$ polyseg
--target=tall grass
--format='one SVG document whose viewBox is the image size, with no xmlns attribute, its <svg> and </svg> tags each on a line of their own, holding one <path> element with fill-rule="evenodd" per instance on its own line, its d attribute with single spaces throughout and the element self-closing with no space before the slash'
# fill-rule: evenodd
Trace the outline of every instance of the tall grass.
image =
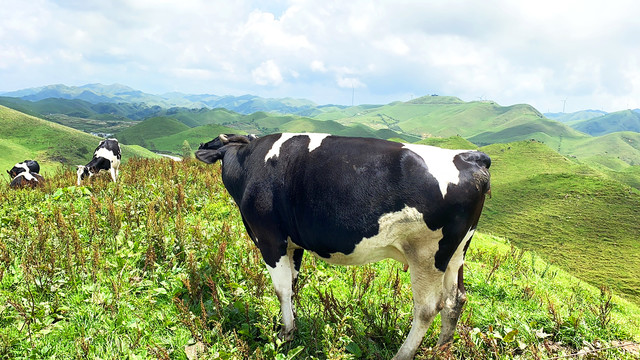
<svg viewBox="0 0 640 360">
<path fill-rule="evenodd" d="M 218 167 L 190 161 L 132 159 L 121 167 L 121 180 L 115 185 L 105 173 L 77 188 L 74 173 L 64 171 L 49 177 L 43 189 L 13 191 L 3 184 L 0 190 L 0 358 L 207 359 L 315 359 L 391 359 L 410 330 L 412 302 L 408 273 L 391 260 L 360 267 L 333 267 L 306 254 L 295 297 L 298 329 L 295 340 L 286 344 L 278 340 L 279 306 L 261 257 L 245 233 L 237 208 L 221 184 Z M 500 239 L 480 234 L 471 245 L 466 272 L 469 300 L 459 324 L 455 341 L 449 349 L 434 349 L 439 331 L 436 319 L 416 358 L 511 358 L 541 359 L 588 350 L 615 347 L 595 354 L 596 358 L 634 358 L 632 346 L 627 350 L 614 346 L 640 340 L 640 309 L 605 290 L 593 288 Z"/>
</svg>

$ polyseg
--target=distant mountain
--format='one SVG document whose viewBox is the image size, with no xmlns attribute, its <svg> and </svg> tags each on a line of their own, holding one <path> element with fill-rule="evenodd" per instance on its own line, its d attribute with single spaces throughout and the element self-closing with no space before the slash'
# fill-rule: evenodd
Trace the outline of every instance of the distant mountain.
<svg viewBox="0 0 640 360">
<path fill-rule="evenodd" d="M 627 131 L 640 132 L 640 112 L 632 110 L 625 110 L 607 114 L 603 116 L 593 118 L 581 121 L 570 123 L 570 126 L 577 130 L 584 132 L 593 136 L 599 136 L 616 132 Z"/>
<path fill-rule="evenodd" d="M 105 103 L 143 103 L 149 106 L 159 106 L 165 108 L 177 107 L 198 108 L 225 108 L 243 114 L 248 114 L 258 111 L 274 112 L 294 114 L 314 109 L 317 105 L 311 101 L 303 99 L 284 98 L 280 99 L 264 98 L 252 95 L 232 96 L 221 96 L 206 94 L 194 95 L 175 92 L 159 95 L 150 94 L 119 84 L 106 85 L 100 84 L 89 84 L 81 86 L 68 86 L 60 84 L 52 85 L 21 90 L 0 94 L 6 97 L 12 97 L 30 101 L 37 101 L 50 98 L 56 98 L 72 100 L 83 100 L 92 104 Z"/>
<path fill-rule="evenodd" d="M 46 116 L 52 114 L 61 114 L 74 117 L 89 119 L 112 120 L 140 120 L 152 116 L 164 109 L 159 106 L 152 106 L 142 103 L 135 103 L 123 102 L 119 103 L 107 102 L 92 103 L 91 101 L 76 99 L 54 98 L 47 98 L 39 100 L 26 100 L 19 97 L 0 97 L 0 105 L 8 107 L 35 116 Z"/>
<path fill-rule="evenodd" d="M 578 112 L 568 113 L 544 113 L 543 115 L 548 118 L 565 123 L 577 121 L 586 120 L 593 118 L 602 116 L 607 114 L 607 112 L 599 110 L 583 110 Z"/>
</svg>

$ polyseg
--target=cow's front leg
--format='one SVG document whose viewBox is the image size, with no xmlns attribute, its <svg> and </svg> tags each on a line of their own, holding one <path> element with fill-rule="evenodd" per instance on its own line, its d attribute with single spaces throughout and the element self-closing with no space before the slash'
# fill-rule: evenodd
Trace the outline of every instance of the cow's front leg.
<svg viewBox="0 0 640 360">
<path fill-rule="evenodd" d="M 294 274 L 298 274 L 294 267 L 294 263 L 291 256 L 292 252 L 288 252 L 280 256 L 273 267 L 267 263 L 267 268 L 270 274 L 278 298 L 280 302 L 283 321 L 283 327 L 280 332 L 279 337 L 280 339 L 288 341 L 293 339 L 294 332 L 296 328 L 295 323 L 292 300 Z"/>
</svg>

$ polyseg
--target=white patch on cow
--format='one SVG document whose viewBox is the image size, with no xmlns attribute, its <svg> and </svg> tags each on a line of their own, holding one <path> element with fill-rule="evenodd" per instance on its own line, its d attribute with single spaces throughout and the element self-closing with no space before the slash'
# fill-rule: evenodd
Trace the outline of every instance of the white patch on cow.
<svg viewBox="0 0 640 360">
<path fill-rule="evenodd" d="M 103 147 L 102 147 L 95 151 L 94 156 L 95 158 L 100 157 L 102 157 L 112 162 L 118 160 L 116 155 L 110 150 L 107 149 Z"/>
<path fill-rule="evenodd" d="M 267 153 L 265 157 L 265 162 L 274 157 L 278 157 L 280 153 L 280 149 L 283 144 L 288 140 L 296 136 L 305 136 L 309 137 L 310 141 L 308 147 L 308 151 L 311 152 L 320 146 L 322 142 L 326 137 L 330 136 L 330 134 L 312 133 L 283 133 L 279 139 L 273 144 L 271 148 Z"/>
<path fill-rule="evenodd" d="M 425 163 L 431 175 L 435 177 L 438 182 L 443 198 L 444 198 L 447 192 L 447 188 L 450 183 L 454 184 L 458 184 L 459 180 L 459 171 L 453 162 L 455 156 L 459 154 L 470 150 L 455 150 L 443 149 L 436 147 L 426 145 L 410 144 L 404 144 L 404 147 L 412 151 L 421 157 Z"/>
<path fill-rule="evenodd" d="M 409 263 L 404 253 L 407 245 L 423 259 L 433 258 L 438 249 L 438 242 L 442 237 L 442 229 L 433 231 L 428 228 L 423 219 L 423 215 L 415 208 L 407 206 L 402 210 L 386 214 L 379 219 L 379 233 L 369 238 L 365 238 L 357 244 L 353 252 L 349 254 L 335 253 L 326 261 L 330 263 L 342 265 L 359 265 L 378 261 L 388 258 L 392 258 L 405 264 Z M 435 270 L 435 262 L 431 262 L 431 263 Z"/>
<path fill-rule="evenodd" d="M 26 163 L 22 162 L 23 163 L 18 163 L 13 167 L 21 168 L 25 170 L 25 172 L 30 172 L 30 170 L 27 165 Z"/>
<path fill-rule="evenodd" d="M 34 181 L 32 180 L 38 181 L 38 179 L 33 176 L 29 171 L 25 171 L 27 172 L 23 172 L 17 175 L 16 177 L 23 177 L 28 181 Z"/>
<path fill-rule="evenodd" d="M 293 294 L 293 279 L 292 275 L 293 267 L 289 256 L 284 255 L 276 262 L 275 267 L 267 266 L 269 272 L 277 295 L 280 300 L 284 326 L 284 333 L 290 333 L 295 327 L 292 301 L 291 298 Z"/>
</svg>

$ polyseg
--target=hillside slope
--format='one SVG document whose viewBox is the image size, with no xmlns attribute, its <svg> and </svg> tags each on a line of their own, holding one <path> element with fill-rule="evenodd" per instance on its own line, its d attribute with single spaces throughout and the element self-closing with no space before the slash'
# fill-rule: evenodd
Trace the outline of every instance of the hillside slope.
<svg viewBox="0 0 640 360">
<path fill-rule="evenodd" d="M 550 262 L 569 270 L 577 276 L 594 284 L 614 287 L 636 302 L 640 303 L 640 243 L 638 237 L 640 226 L 637 217 L 640 212 L 640 194 L 586 166 L 576 164 L 541 143 L 529 141 L 506 144 L 496 144 L 480 148 L 492 157 L 492 198 L 487 200 L 480 226 L 483 231 L 507 237 L 518 246 L 540 253 Z"/>
<path fill-rule="evenodd" d="M 46 174 L 54 172 L 62 166 L 70 166 L 87 163 L 91 158 L 96 147 L 101 139 L 95 136 L 10 109 L 0 105 L 0 157 L 0 169 L 4 174 L 4 169 L 10 169 L 15 163 L 28 159 L 36 159 L 41 165 L 41 172 Z M 131 147 L 122 145 L 123 159 L 128 159 L 132 157 L 156 157 L 158 156 L 145 149 L 138 147 Z"/>
<path fill-rule="evenodd" d="M 191 128 L 175 119 L 166 117 L 154 117 L 145 120 L 121 131 L 120 131 L 114 135 L 124 144 L 135 144 L 146 147 L 149 140 L 159 137 L 172 135 Z"/>
<path fill-rule="evenodd" d="M 594 136 L 599 136 L 616 132 L 627 131 L 640 132 L 640 113 L 630 110 L 626 110 L 607 114 L 603 116 L 569 123 L 569 125 L 575 129 Z"/>
</svg>

